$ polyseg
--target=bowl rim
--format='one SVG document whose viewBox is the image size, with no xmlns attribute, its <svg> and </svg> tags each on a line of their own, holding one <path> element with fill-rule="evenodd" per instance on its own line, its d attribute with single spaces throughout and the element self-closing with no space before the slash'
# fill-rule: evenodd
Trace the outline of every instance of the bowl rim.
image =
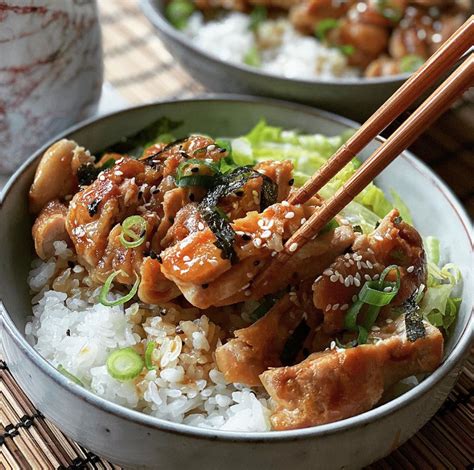
<svg viewBox="0 0 474 470">
<path fill-rule="evenodd" d="M 230 442 L 266 443 L 309 439 L 367 425 L 394 413 L 412 403 L 427 393 L 433 387 L 445 378 L 464 357 L 474 337 L 474 306 L 471 307 L 471 315 L 452 350 L 437 369 L 418 385 L 409 391 L 386 403 L 356 416 L 332 423 L 301 429 L 285 431 L 243 432 L 201 428 L 179 423 L 170 422 L 111 402 L 73 383 L 60 373 L 29 344 L 24 335 L 15 325 L 1 299 L 0 300 L 0 318 L 7 333 L 17 346 L 42 373 L 80 400 L 100 409 L 101 411 L 152 429 L 197 439 L 209 439 Z M 291 110 L 319 117 L 352 128 L 357 128 L 361 126 L 356 122 L 329 112 L 303 105 L 275 99 L 242 95 L 222 94 L 206 94 L 206 95 L 180 100 L 161 100 L 132 107 L 90 118 L 63 131 L 44 145 L 28 158 L 10 178 L 0 195 L 0 212 L 9 193 L 26 170 L 33 165 L 50 145 L 76 131 L 93 127 L 97 122 L 115 118 L 115 116 L 134 111 L 158 108 L 162 105 L 186 106 L 186 104 L 212 102 L 239 104 L 257 103 Z M 468 216 L 452 192 L 440 178 L 410 152 L 406 151 L 399 156 L 408 161 L 421 176 L 429 179 L 452 207 L 471 244 L 471 254 L 474 241 Z M 374 140 L 381 142 L 386 140 L 378 135 Z"/>
<path fill-rule="evenodd" d="M 309 86 L 321 85 L 332 86 L 355 86 L 362 87 L 387 84 L 398 84 L 398 87 L 412 75 L 411 72 L 377 77 L 342 77 L 326 78 L 316 77 L 307 79 L 288 77 L 264 71 L 257 68 L 241 63 L 225 61 L 193 44 L 190 39 L 181 31 L 172 26 L 161 12 L 156 5 L 156 0 L 140 0 L 140 6 L 144 14 L 156 29 L 170 40 L 178 43 L 193 54 L 213 63 L 214 66 L 221 66 L 227 68 L 229 72 L 236 69 L 247 76 L 262 80 L 267 79 L 271 79 L 276 80 L 282 83 L 292 82 L 296 85 Z"/>
</svg>

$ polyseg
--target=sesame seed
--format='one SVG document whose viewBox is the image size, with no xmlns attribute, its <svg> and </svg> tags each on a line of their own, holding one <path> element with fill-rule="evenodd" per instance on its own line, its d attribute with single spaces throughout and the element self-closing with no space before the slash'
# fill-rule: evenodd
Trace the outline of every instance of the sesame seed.
<svg viewBox="0 0 474 470">
<path fill-rule="evenodd" d="M 123 172 L 119 170 L 115 170 L 117 171 L 114 171 L 114 174 L 117 176 L 122 176 L 123 174 Z"/>
<path fill-rule="evenodd" d="M 282 206 L 287 207 L 289 207 L 289 205 L 288 201 L 284 200 L 286 201 L 282 201 Z"/>
<path fill-rule="evenodd" d="M 388 286 L 389 287 L 386 287 L 382 290 L 385 292 L 392 292 L 392 287 Z"/>
<path fill-rule="evenodd" d="M 352 302 L 356 302 L 358 300 L 358 296 L 357 295 L 353 295 L 352 298 Z"/>
<path fill-rule="evenodd" d="M 183 258 L 184 261 L 189 261 L 192 259 L 188 256 L 186 254 Z"/>
<path fill-rule="evenodd" d="M 257 248 L 261 247 L 262 243 L 262 240 L 259 238 L 255 238 L 253 241 L 254 246 Z"/>
<path fill-rule="evenodd" d="M 390 318 L 387 318 L 386 321 L 387 324 L 390 324 L 394 321 Z"/>
<path fill-rule="evenodd" d="M 375 274 L 373 277 L 373 280 L 378 280 L 380 276 L 379 274 Z"/>
<path fill-rule="evenodd" d="M 375 325 L 373 326 L 372 326 L 371 330 L 374 331 L 380 331 L 380 327 L 379 327 Z"/>
<path fill-rule="evenodd" d="M 246 274 L 249 279 L 251 279 L 253 277 L 253 273 L 249 272 L 246 273 Z"/>
<path fill-rule="evenodd" d="M 285 214 L 285 219 L 291 219 L 295 216 L 294 212 L 290 212 L 292 211 L 288 212 L 289 213 Z"/>
<path fill-rule="evenodd" d="M 359 279 L 357 278 L 353 278 L 353 282 L 356 287 L 360 287 L 361 283 Z"/>
<path fill-rule="evenodd" d="M 211 144 L 207 146 L 207 150 L 210 151 L 216 150 L 214 149 L 217 147 L 213 144 Z"/>
<path fill-rule="evenodd" d="M 344 311 L 348 309 L 349 307 L 349 305 L 347 304 L 343 304 L 340 308 L 341 311 Z"/>
<path fill-rule="evenodd" d="M 328 304 L 326 307 L 325 311 L 327 311 L 331 310 L 332 306 L 331 304 Z"/>
<path fill-rule="evenodd" d="M 250 290 L 246 290 L 244 293 L 245 296 L 250 296 L 251 295 L 251 291 Z"/>
<path fill-rule="evenodd" d="M 333 350 L 336 348 L 336 343 L 335 341 L 331 341 L 330 345 L 330 349 Z"/>
<path fill-rule="evenodd" d="M 374 251 L 370 248 L 368 248 L 367 251 L 369 253 L 374 254 Z"/>
<path fill-rule="evenodd" d="M 334 274 L 330 276 L 330 281 L 333 282 L 337 282 L 338 278 L 338 276 Z"/>
<path fill-rule="evenodd" d="M 354 261 L 351 259 L 349 259 L 349 265 L 354 265 Z"/>
<path fill-rule="evenodd" d="M 295 242 L 291 244 L 289 248 L 289 251 L 292 252 L 296 251 L 298 247 L 298 244 Z"/>
<path fill-rule="evenodd" d="M 263 239 L 268 238 L 272 235 L 272 232 L 268 230 L 265 230 L 261 235 L 262 240 Z"/>
<path fill-rule="evenodd" d="M 347 252 L 344 256 L 345 259 L 350 259 L 350 254 L 348 253 Z"/>
<path fill-rule="evenodd" d="M 319 282 L 322 278 L 322 276 L 321 275 L 317 277 L 315 281 L 315 282 Z"/>
<path fill-rule="evenodd" d="M 302 218 L 300 222 L 301 226 L 302 225 L 306 222 L 306 218 Z"/>
<path fill-rule="evenodd" d="M 361 261 L 360 264 L 362 268 L 367 269 L 367 264 L 365 262 Z"/>
<path fill-rule="evenodd" d="M 330 276 L 334 274 L 333 270 L 331 269 L 326 269 L 323 273 L 323 275 Z"/>
<path fill-rule="evenodd" d="M 335 304 L 332 306 L 332 310 L 334 311 L 338 309 L 339 308 L 339 304 L 337 304 L 339 303 Z"/>
<path fill-rule="evenodd" d="M 359 261 L 357 261 L 356 266 L 357 264 L 357 269 L 361 270 L 362 268 L 361 262 Z"/>
<path fill-rule="evenodd" d="M 275 252 L 274 250 L 271 254 L 272 257 L 276 256 L 277 254 L 276 250 Z"/>
<path fill-rule="evenodd" d="M 358 271 L 355 275 L 356 278 L 360 281 L 361 280 L 361 276 L 359 272 Z"/>
<path fill-rule="evenodd" d="M 371 281 L 371 276 L 367 274 L 366 275 L 365 273 L 364 278 L 366 281 Z"/>
<path fill-rule="evenodd" d="M 247 283 L 247 284 L 243 286 L 240 290 L 245 290 L 249 288 L 250 287 L 250 283 Z"/>
<path fill-rule="evenodd" d="M 350 285 L 350 280 L 348 277 L 344 279 L 344 285 L 347 287 L 351 286 Z"/>
<path fill-rule="evenodd" d="M 412 273 L 414 270 L 414 266 L 410 266 L 407 268 L 407 272 L 409 273 Z"/>
<path fill-rule="evenodd" d="M 265 224 L 265 223 L 263 219 L 259 219 L 257 223 L 260 228 L 262 228 Z"/>
</svg>

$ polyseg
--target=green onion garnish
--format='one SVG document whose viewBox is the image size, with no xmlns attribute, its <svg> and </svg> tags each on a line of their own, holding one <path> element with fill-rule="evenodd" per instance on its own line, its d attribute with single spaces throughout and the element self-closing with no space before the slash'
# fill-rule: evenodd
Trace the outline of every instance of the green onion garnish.
<svg viewBox="0 0 474 470">
<path fill-rule="evenodd" d="M 243 58 L 243 62 L 247 65 L 254 67 L 260 67 L 261 65 L 261 58 L 260 54 L 258 50 L 255 46 L 253 46 L 246 52 Z"/>
<path fill-rule="evenodd" d="M 129 293 L 122 297 L 116 300 L 112 301 L 107 300 L 107 296 L 111 288 L 112 283 L 114 279 L 121 271 L 115 271 L 109 275 L 102 288 L 99 295 L 99 301 L 102 305 L 107 306 L 114 306 L 123 304 L 127 302 L 133 298 L 137 292 L 140 281 L 138 275 L 137 278 Z"/>
<path fill-rule="evenodd" d="M 70 380 L 74 383 L 80 386 L 84 387 L 84 385 L 82 381 L 77 377 L 71 373 L 66 369 L 64 367 L 61 363 L 57 366 L 57 370 L 64 376 Z"/>
<path fill-rule="evenodd" d="M 344 325 L 347 330 L 358 332 L 357 344 L 364 344 L 367 342 L 368 332 L 376 321 L 381 307 L 387 305 L 394 299 L 398 292 L 400 287 L 400 272 L 398 266 L 391 265 L 385 268 L 378 281 L 367 281 L 363 286 L 358 295 L 358 299 L 348 310 L 345 317 Z M 357 318 L 364 303 L 368 305 L 363 325 L 357 324 Z M 395 282 L 384 281 L 386 277 L 392 270 L 396 270 L 397 278 Z"/>
<path fill-rule="evenodd" d="M 152 355 L 155 349 L 156 345 L 157 344 L 153 341 L 152 341 L 147 344 L 145 352 L 145 365 L 148 370 L 153 370 L 157 368 L 153 365 L 152 359 Z"/>
<path fill-rule="evenodd" d="M 347 56 L 351 56 L 354 53 L 356 49 L 353 45 L 349 44 L 343 44 L 345 45 L 341 45 L 337 46 L 337 47 L 343 55 Z"/>
<path fill-rule="evenodd" d="M 147 224 L 144 218 L 140 216 L 134 215 L 126 218 L 123 222 L 121 227 L 122 231 L 119 238 L 122 245 L 128 248 L 134 248 L 139 246 L 145 241 Z M 132 240 L 124 238 L 127 237 Z"/>
<path fill-rule="evenodd" d="M 329 31 L 338 27 L 340 23 L 340 21 L 334 18 L 327 18 L 318 22 L 316 26 L 315 27 L 314 33 L 317 38 L 322 41 L 326 39 L 327 34 Z"/>
<path fill-rule="evenodd" d="M 113 378 L 122 381 L 130 380 L 138 376 L 142 370 L 144 365 L 144 362 L 141 356 L 132 348 L 129 347 L 118 350 L 112 352 L 109 356 L 106 363 L 108 372 Z"/>
<path fill-rule="evenodd" d="M 411 54 L 412 55 L 407 55 L 401 58 L 400 61 L 400 68 L 401 72 L 406 73 L 414 72 L 415 71 L 423 65 L 425 61 L 422 57 L 417 55 Z"/>
<path fill-rule="evenodd" d="M 249 30 L 253 31 L 255 32 L 258 28 L 261 23 L 267 19 L 267 9 L 265 6 L 261 5 L 256 5 L 252 11 L 249 16 L 249 27 L 248 25 Z"/>
<path fill-rule="evenodd" d="M 321 229 L 319 233 L 322 234 L 326 233 L 339 227 L 339 225 L 336 219 L 332 219 Z"/>
<path fill-rule="evenodd" d="M 187 25 L 189 18 L 195 10 L 195 7 L 192 1 L 188 0 L 172 0 L 166 7 L 165 13 L 168 20 L 178 29 L 184 29 Z"/>
<path fill-rule="evenodd" d="M 206 189 L 212 187 L 214 182 L 214 177 L 210 175 L 191 175 L 187 176 L 184 176 L 176 180 L 177 187 L 201 187 Z"/>
</svg>

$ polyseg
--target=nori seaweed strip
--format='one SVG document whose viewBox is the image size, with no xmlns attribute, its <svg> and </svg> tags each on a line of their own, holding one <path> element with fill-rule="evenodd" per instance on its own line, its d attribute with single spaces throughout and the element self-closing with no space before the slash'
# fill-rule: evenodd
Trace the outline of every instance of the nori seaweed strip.
<svg viewBox="0 0 474 470">
<path fill-rule="evenodd" d="M 307 337 L 310 331 L 309 327 L 305 320 L 302 320 L 289 337 L 286 342 L 280 357 L 281 363 L 285 366 L 293 364 Z"/>
<path fill-rule="evenodd" d="M 215 175 L 215 184 L 207 193 L 200 204 L 199 209 L 209 227 L 213 232 L 217 239 L 215 245 L 222 250 L 223 257 L 230 259 L 233 264 L 238 261 L 233 245 L 235 238 L 235 233 L 230 224 L 217 208 L 218 203 L 220 199 L 238 190 L 244 186 L 249 179 L 263 177 L 261 206 L 267 204 L 273 204 L 276 200 L 276 196 L 277 192 L 275 183 L 268 177 L 256 171 L 250 166 L 239 167 L 228 173 Z"/>
<path fill-rule="evenodd" d="M 233 246 L 235 238 L 235 233 L 229 222 L 221 212 L 215 207 L 200 207 L 200 211 L 203 218 L 216 237 L 215 245 L 222 250 L 222 256 L 225 258 L 230 260 L 232 264 L 236 263 L 238 260 L 236 253 Z"/>
<path fill-rule="evenodd" d="M 144 148 L 152 144 L 160 135 L 169 133 L 182 125 L 183 121 L 173 121 L 166 117 L 161 117 L 131 136 L 125 137 L 120 141 L 107 148 L 104 153 L 109 152 L 132 155 L 132 156 L 139 157 L 143 152 Z"/>
<path fill-rule="evenodd" d="M 426 335 L 426 331 L 423 322 L 422 316 L 419 311 L 419 307 L 416 302 L 417 295 L 418 291 L 416 289 L 413 294 L 403 303 L 403 307 L 405 314 L 405 322 L 406 334 L 408 341 L 413 342 L 418 339 L 422 338 Z"/>
<path fill-rule="evenodd" d="M 99 173 L 114 166 L 115 162 L 114 158 L 110 158 L 102 165 L 100 167 L 96 167 L 94 164 L 89 162 L 84 164 L 79 167 L 76 174 L 78 179 L 79 186 L 84 186 L 92 184 L 96 179 L 98 177 Z"/>
<path fill-rule="evenodd" d="M 266 175 L 260 174 L 263 178 L 263 182 L 261 192 L 260 211 L 262 211 L 268 207 L 272 205 L 277 201 L 278 191 L 278 185 L 270 178 Z"/>
</svg>

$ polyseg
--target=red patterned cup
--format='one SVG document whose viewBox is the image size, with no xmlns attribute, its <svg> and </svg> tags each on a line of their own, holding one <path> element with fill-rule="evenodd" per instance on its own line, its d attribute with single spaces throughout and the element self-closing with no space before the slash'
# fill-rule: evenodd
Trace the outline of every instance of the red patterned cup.
<svg viewBox="0 0 474 470">
<path fill-rule="evenodd" d="M 100 98 L 103 74 L 101 37 L 96 0 L 0 0 L 0 173 L 11 173 L 36 149 L 51 137 L 76 122 L 94 113 Z"/>
</svg>

